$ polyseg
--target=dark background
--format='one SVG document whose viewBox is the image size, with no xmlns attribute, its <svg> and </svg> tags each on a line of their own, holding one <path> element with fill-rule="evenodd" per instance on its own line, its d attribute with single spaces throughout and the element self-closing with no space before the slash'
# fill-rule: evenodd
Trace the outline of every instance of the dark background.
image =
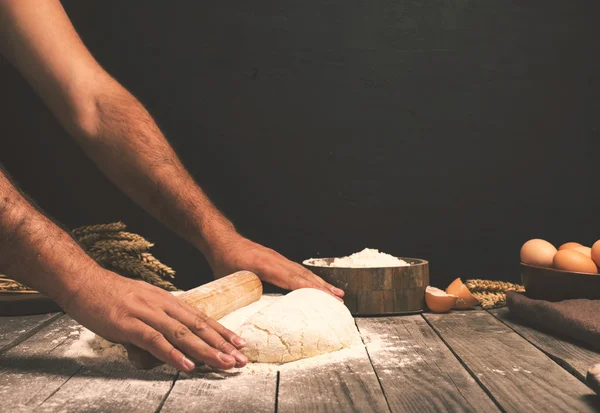
<svg viewBox="0 0 600 413">
<path fill-rule="evenodd" d="M 598 1 L 566 1 L 384 0 L 164 2 L 119 1 L 85 2 L 70 0 L 63 3 L 84 41 L 102 65 L 148 107 L 199 183 L 245 235 L 296 260 L 319 256 L 341 256 L 370 246 L 395 255 L 426 258 L 431 261 L 432 283 L 443 288 L 454 277 L 518 280 L 518 252 L 523 241 L 536 236 L 558 243 L 575 240 L 589 245 L 600 237 L 600 175 L 597 168 L 600 80 Z M 0 59 L 1 161 L 25 190 L 52 216 L 69 227 L 122 219 L 133 230 L 157 242 L 154 253 L 178 271 L 179 287 L 188 288 L 210 279 L 210 271 L 200 253 L 161 226 L 121 194 L 84 156 L 17 72 Z"/>
</svg>

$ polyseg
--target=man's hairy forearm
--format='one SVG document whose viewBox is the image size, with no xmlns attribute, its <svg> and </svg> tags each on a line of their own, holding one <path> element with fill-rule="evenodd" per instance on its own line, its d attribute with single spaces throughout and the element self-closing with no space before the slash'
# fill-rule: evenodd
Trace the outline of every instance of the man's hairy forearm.
<svg viewBox="0 0 600 413">
<path fill-rule="evenodd" d="M 136 202 L 176 232 L 210 255 L 209 246 L 213 247 L 235 234 L 233 227 L 216 209 L 187 172 L 149 114 L 139 102 L 101 68 L 79 38 L 58 1 L 9 2 L 3 6 L 0 0 L 0 50 L 24 75 L 86 152 L 106 175 Z"/>
<path fill-rule="evenodd" d="M 186 170 L 150 115 L 138 100 L 112 79 L 108 79 L 101 92 L 96 95 L 93 119 L 78 135 L 78 142 L 101 170 L 116 184 L 137 203 L 170 228 L 205 252 L 210 254 L 210 245 L 219 243 L 235 232 L 233 226 L 215 207 Z"/>
<path fill-rule="evenodd" d="M 81 287 L 90 274 L 98 273 L 101 269 L 76 243 L 70 236 L 32 206 L 9 181 L 6 175 L 0 169 L 0 272 L 44 293 L 58 302 L 64 308 L 68 302 L 70 296 Z"/>
</svg>

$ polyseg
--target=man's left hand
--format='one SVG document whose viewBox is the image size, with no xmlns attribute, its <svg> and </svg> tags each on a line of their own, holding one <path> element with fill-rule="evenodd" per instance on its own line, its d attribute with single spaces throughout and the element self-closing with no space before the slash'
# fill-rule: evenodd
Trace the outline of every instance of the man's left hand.
<svg viewBox="0 0 600 413">
<path fill-rule="evenodd" d="M 240 270 L 246 270 L 255 273 L 261 280 L 285 289 L 292 290 L 303 288 L 312 288 L 319 289 L 341 300 L 344 295 L 344 291 L 333 286 L 301 265 L 291 261 L 275 251 L 254 242 L 237 234 L 213 249 L 209 261 L 216 277 L 221 277 Z"/>
</svg>

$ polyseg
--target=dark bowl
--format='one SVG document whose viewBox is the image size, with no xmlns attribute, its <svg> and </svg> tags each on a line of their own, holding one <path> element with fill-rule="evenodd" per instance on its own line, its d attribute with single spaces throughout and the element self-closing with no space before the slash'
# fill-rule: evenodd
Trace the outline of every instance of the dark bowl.
<svg viewBox="0 0 600 413">
<path fill-rule="evenodd" d="M 587 298 L 588 299 L 600 299 L 600 275 L 566 271 L 550 268 L 539 267 L 521 263 L 521 279 L 526 291 L 526 295 L 531 298 L 552 301 L 559 301 L 567 299 Z"/>
<path fill-rule="evenodd" d="M 429 266 L 428 261 L 420 259 L 398 257 L 411 264 L 410 266 L 365 268 L 347 268 L 318 265 L 315 263 L 323 260 L 329 265 L 335 258 L 310 259 L 303 262 L 306 267 L 329 283 L 345 291 L 344 302 L 353 315 L 370 315 L 403 314 L 421 312 L 424 307 L 425 290 L 429 283 Z"/>
</svg>

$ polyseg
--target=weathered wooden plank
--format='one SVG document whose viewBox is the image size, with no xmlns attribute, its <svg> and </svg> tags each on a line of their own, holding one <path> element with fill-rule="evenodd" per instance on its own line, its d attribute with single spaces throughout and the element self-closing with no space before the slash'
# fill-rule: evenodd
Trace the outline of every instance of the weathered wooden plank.
<svg viewBox="0 0 600 413">
<path fill-rule="evenodd" d="M 388 405 L 365 349 L 360 343 L 355 349 L 347 350 L 349 357 L 335 357 L 329 362 L 323 363 L 306 360 L 306 367 L 299 367 L 292 369 L 281 369 L 280 376 L 277 411 L 280 413 L 297 412 L 390 412 Z"/>
<path fill-rule="evenodd" d="M 376 373 L 383 389 L 392 412 L 500 412 L 495 404 L 466 370 L 427 323 L 419 314 L 412 316 L 357 319 L 357 323 Z"/>
<path fill-rule="evenodd" d="M 175 374 L 159 371 L 139 371 L 125 361 L 84 364 L 78 359 L 67 355 L 72 343 L 79 337 L 80 326 L 69 317 L 64 316 L 15 347 L 8 350 L 0 356 L 0 394 L 2 398 L 0 410 L 5 411 L 25 410 L 74 412 L 87 411 L 118 411 L 129 412 L 157 410 L 170 388 Z"/>
<path fill-rule="evenodd" d="M 425 314 L 424 316 L 456 355 L 477 378 L 505 412 L 557 411 L 584 412 L 598 411 L 597 398 L 591 390 L 526 340 L 484 310 L 474 310 L 441 314 Z"/>
<path fill-rule="evenodd" d="M 201 368 L 191 375 L 182 373 L 176 382 L 160 413 L 178 413 L 186 411 L 221 413 L 251 412 L 256 413 L 271 413 L 275 412 L 277 380 L 277 372 L 252 372 L 252 367 L 247 367 L 243 369 L 228 371 L 213 371 Z"/>
<path fill-rule="evenodd" d="M 29 337 L 42 328 L 56 320 L 63 314 L 61 313 L 52 313 L 50 314 L 23 316 L 0 317 L 0 352 L 1 352 L 19 343 Z"/>
<path fill-rule="evenodd" d="M 600 352 L 589 349 L 582 345 L 560 339 L 552 335 L 521 324 L 509 317 L 509 308 L 498 308 L 500 309 L 490 310 L 492 314 L 546 354 L 582 381 L 585 381 L 587 370 L 593 365 L 600 362 Z"/>
<path fill-rule="evenodd" d="M 43 402 L 36 410 L 42 412 L 100 412 L 154 412 L 158 409 L 168 393 L 176 377 L 175 370 L 160 368 L 149 371 L 138 370 L 127 362 L 122 363 L 109 363 L 92 367 L 84 366 L 54 394 Z"/>
<path fill-rule="evenodd" d="M 75 338 L 65 331 L 69 326 L 73 325 L 67 317 L 62 317 L 57 321 L 41 330 L 36 334 L 17 346 L 10 349 L 0 356 L 0 394 L 3 400 L 1 407 L 7 411 L 22 408 L 34 409 L 57 390 L 73 375 L 82 367 L 76 360 L 61 360 L 57 355 L 61 349 L 61 344 L 69 342 Z"/>
</svg>

